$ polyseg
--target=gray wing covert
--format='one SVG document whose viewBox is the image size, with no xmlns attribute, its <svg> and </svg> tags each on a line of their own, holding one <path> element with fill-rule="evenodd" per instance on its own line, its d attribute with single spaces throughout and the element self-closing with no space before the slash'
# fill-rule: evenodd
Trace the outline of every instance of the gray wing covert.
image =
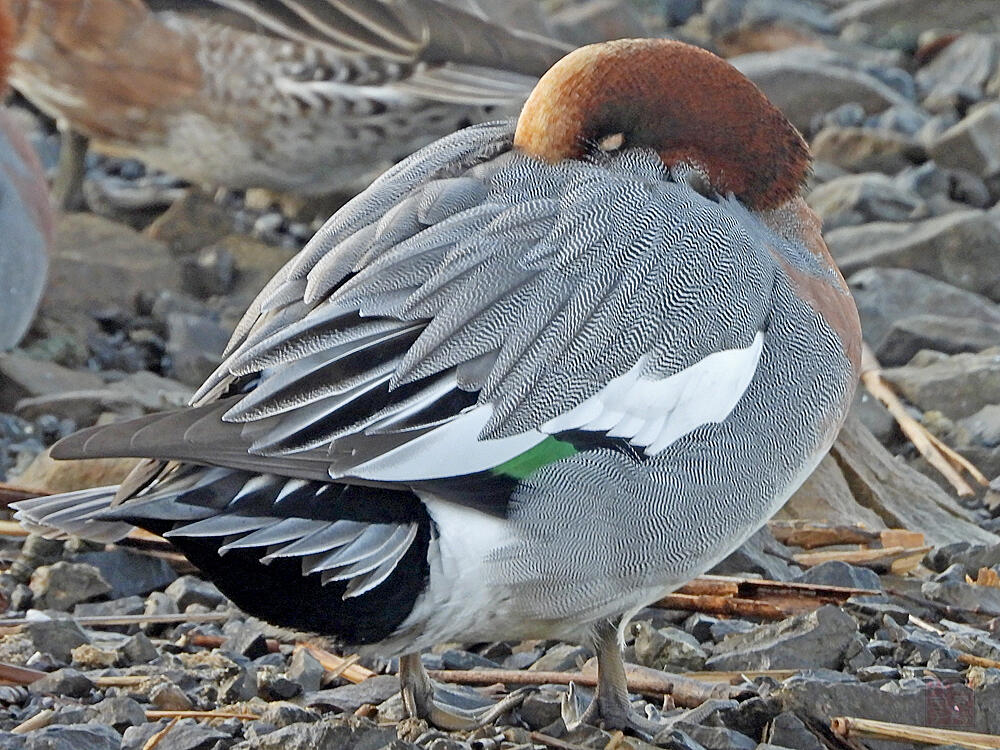
<svg viewBox="0 0 1000 750">
<path fill-rule="evenodd" d="M 485 471 L 526 452 L 560 429 L 601 429 L 629 438 L 647 434 L 649 446 L 662 433 L 633 416 L 613 421 L 614 413 L 648 409 L 668 396 L 675 407 L 693 400 L 692 384 L 670 378 L 705 360 L 699 379 L 709 375 L 739 397 L 760 356 L 759 333 L 766 320 L 773 267 L 745 260 L 760 249 L 713 201 L 674 181 L 651 153 L 625 153 L 603 162 L 543 165 L 509 149 L 509 122 L 464 131 L 401 163 L 337 215 L 265 289 L 238 328 L 225 363 L 201 390 L 200 403 L 232 391 L 234 383 L 253 383 L 223 418 L 237 425 L 250 453 L 290 461 L 327 449 L 333 476 L 381 481 L 409 481 Z M 733 273 L 735 267 L 759 269 L 755 278 Z M 719 370 L 743 368 L 734 381 Z M 710 358 L 731 351 L 748 355 Z"/>
</svg>

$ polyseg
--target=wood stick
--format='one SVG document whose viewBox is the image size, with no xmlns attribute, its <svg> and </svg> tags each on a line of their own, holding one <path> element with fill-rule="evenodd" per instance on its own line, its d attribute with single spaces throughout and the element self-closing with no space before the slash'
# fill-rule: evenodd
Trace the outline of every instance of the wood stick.
<svg viewBox="0 0 1000 750">
<path fill-rule="evenodd" d="M 852 737 L 878 739 L 901 742 L 914 742 L 933 745 L 956 745 L 975 750 L 992 750 L 1000 748 L 1000 736 L 914 725 L 909 725 L 844 716 L 832 718 L 830 726 L 833 732 L 840 737 L 848 738 Z"/>
<path fill-rule="evenodd" d="M 193 710 L 147 710 L 145 713 L 148 720 L 153 721 L 164 718 L 177 718 L 214 719 L 218 718 L 223 719 L 234 718 L 244 720 L 256 720 L 260 718 L 259 714 L 246 712 L 218 710 L 209 710 L 205 711 Z"/>
<path fill-rule="evenodd" d="M 972 666 L 1000 668 L 1000 661 L 993 659 L 978 656 L 971 654 L 960 652 L 956 657 L 959 662 Z"/>
<path fill-rule="evenodd" d="M 192 633 L 185 637 L 186 642 L 190 645 L 209 648 L 217 648 L 223 646 L 228 639 L 224 636 L 220 636 Z M 280 649 L 280 645 L 278 641 L 274 639 L 266 639 L 267 648 L 270 653 L 277 653 Z"/>
<path fill-rule="evenodd" d="M 18 685 L 28 685 L 46 675 L 47 673 L 42 671 L 6 663 L 0 662 L 0 682 Z"/>
<path fill-rule="evenodd" d="M 879 539 L 878 533 L 858 524 L 853 525 L 833 524 L 814 521 L 794 520 L 792 521 L 770 521 L 768 526 L 777 541 L 790 546 L 797 546 L 806 549 L 845 544 L 867 544 Z"/>
<path fill-rule="evenodd" d="M 211 612 L 209 613 L 191 613 L 144 615 L 84 616 L 71 618 L 80 625 L 84 627 L 117 626 L 153 624 L 198 623 L 223 622 L 233 617 L 232 613 Z M 0 627 L 12 627 L 16 628 L 26 625 L 27 621 L 22 618 L 9 618 L 0 620 Z"/>
<path fill-rule="evenodd" d="M 357 658 L 357 654 L 346 658 L 338 656 L 316 645 L 305 643 L 300 643 L 295 645 L 296 649 L 305 649 L 329 672 L 350 682 L 357 684 L 377 675 L 377 673 L 359 664 L 354 663 Z"/>
<path fill-rule="evenodd" d="M 179 720 L 179 718 L 175 717 L 161 730 L 149 738 L 143 746 L 142 750 L 154 750 L 162 741 L 167 734 L 175 727 Z"/>
<path fill-rule="evenodd" d="M 556 750 L 588 750 L 583 746 L 563 740 L 535 731 L 531 731 L 530 736 L 533 743 L 537 743 Z"/>
<path fill-rule="evenodd" d="M 776 620 L 784 619 L 789 613 L 779 607 L 766 602 L 735 597 L 704 595 L 692 595 L 676 593 L 667 595 L 656 602 L 655 606 L 663 608 L 737 617 L 749 617 Z"/>
<path fill-rule="evenodd" d="M 50 492 L 35 490 L 9 483 L 4 482 L 0 482 L 0 506 L 5 507 L 15 502 L 32 498 L 50 495 Z"/>
<path fill-rule="evenodd" d="M 965 471 L 982 486 L 988 486 L 988 480 L 973 464 L 953 450 L 932 434 L 908 413 L 899 398 L 881 376 L 881 367 L 869 345 L 863 344 L 861 380 L 871 394 L 883 404 L 896 420 L 903 432 L 910 440 L 925 459 L 943 475 L 953 487 L 959 496 L 973 496 L 975 492 L 962 476 L 960 471 Z"/>
<path fill-rule="evenodd" d="M 12 734 L 25 734 L 34 730 L 43 728 L 51 723 L 54 718 L 56 713 L 54 709 L 44 709 L 10 730 Z"/>
<path fill-rule="evenodd" d="M 836 560 L 867 567 L 891 569 L 894 562 L 898 560 L 910 561 L 914 557 L 918 556 L 917 563 L 930 550 L 930 546 L 912 548 L 897 546 L 884 548 L 847 550 L 826 550 L 818 552 L 796 553 L 793 558 L 796 563 L 807 567 L 811 567 L 832 560 Z"/>
</svg>

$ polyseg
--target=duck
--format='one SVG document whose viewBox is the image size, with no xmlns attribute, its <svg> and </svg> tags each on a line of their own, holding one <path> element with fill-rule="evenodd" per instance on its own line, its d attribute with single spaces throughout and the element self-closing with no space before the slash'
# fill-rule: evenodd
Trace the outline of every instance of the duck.
<svg viewBox="0 0 1000 750">
<path fill-rule="evenodd" d="M 44 290 L 48 266 L 48 250 L 53 240 L 54 225 L 47 188 L 41 166 L 32 148 L 10 114 L 0 104 L 0 351 L 10 350 L 20 342 L 33 320 Z M 11 62 L 14 27 L 13 19 L 0 3 L 0 100 L 5 94 L 7 73 Z"/>
<path fill-rule="evenodd" d="M 629 704 L 620 643 L 633 614 L 722 560 L 763 525 L 820 462 L 845 419 L 860 372 L 861 334 L 855 303 L 822 238 L 819 221 L 800 196 L 811 160 L 800 134 L 750 80 L 712 53 L 674 40 L 630 39 L 585 46 L 564 57 L 541 78 L 518 116 L 461 129 L 403 159 L 337 213 L 265 287 L 238 324 L 221 365 L 183 409 L 81 431 L 54 446 L 56 458 L 131 456 L 146 459 L 121 486 L 20 502 L 16 517 L 29 528 L 113 540 L 137 525 L 166 536 L 241 608 L 272 623 L 325 634 L 362 653 L 400 658 L 401 690 L 410 713 L 448 726 L 418 654 L 437 643 L 553 638 L 592 644 L 599 664 L 596 697 L 582 717 L 653 736 L 654 730 Z"/>
<path fill-rule="evenodd" d="M 416 0 L 401 3 L 384 0 L 217 0 L 88 0 L 8 0 L 18 21 L 18 40 L 11 72 L 14 86 L 36 106 L 105 153 L 132 158 L 191 182 L 240 190 L 260 188 L 279 193 L 312 196 L 344 191 L 371 172 L 373 164 L 390 163 L 465 125 L 517 111 L 539 76 L 571 48 L 552 39 L 508 28 L 470 10 L 438 0 Z M 67 137 L 67 154 L 85 147 L 85 142 Z"/>
</svg>

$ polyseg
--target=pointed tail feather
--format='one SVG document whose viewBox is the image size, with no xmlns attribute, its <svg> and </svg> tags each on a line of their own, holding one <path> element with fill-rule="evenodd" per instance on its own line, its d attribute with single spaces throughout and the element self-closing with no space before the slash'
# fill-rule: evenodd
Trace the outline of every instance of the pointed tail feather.
<svg viewBox="0 0 1000 750">
<path fill-rule="evenodd" d="M 40 534 L 48 538 L 60 538 L 68 536 L 76 536 L 103 543 L 118 541 L 134 529 L 133 525 L 118 521 L 104 521 L 96 517 L 111 506 L 118 486 L 106 486 L 73 492 L 24 500 L 9 506 L 16 511 L 14 517 L 29 532 Z"/>
</svg>

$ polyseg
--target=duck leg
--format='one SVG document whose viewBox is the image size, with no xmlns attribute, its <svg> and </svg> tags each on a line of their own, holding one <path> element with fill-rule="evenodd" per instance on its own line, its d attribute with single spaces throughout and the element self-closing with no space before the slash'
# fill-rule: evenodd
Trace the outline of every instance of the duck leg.
<svg viewBox="0 0 1000 750">
<path fill-rule="evenodd" d="M 593 630 L 593 643 L 597 659 L 598 673 L 598 683 L 595 698 L 584 712 L 574 718 L 571 705 L 572 695 L 569 702 L 564 704 L 564 720 L 569 729 L 581 723 L 602 724 L 605 728 L 627 730 L 647 740 L 665 728 L 666 724 L 641 715 L 632 706 L 629 700 L 625 667 L 618 641 L 616 623 L 608 620 L 602 620 L 596 624 Z"/>
<path fill-rule="evenodd" d="M 401 694 L 406 710 L 410 717 L 424 719 L 438 728 L 449 731 L 475 729 L 491 723 L 504 713 L 520 704 L 527 691 L 522 689 L 514 692 L 495 704 L 473 709 L 459 706 L 448 702 L 449 692 L 433 682 L 422 663 L 418 653 L 402 655 L 399 660 L 399 674 L 401 686 Z"/>
<path fill-rule="evenodd" d="M 57 171 L 52 187 L 53 201 L 60 211 L 77 211 L 84 207 L 83 185 L 85 173 L 85 159 L 90 139 L 71 128 L 68 123 L 60 122 L 59 127 L 61 144 Z"/>
</svg>

